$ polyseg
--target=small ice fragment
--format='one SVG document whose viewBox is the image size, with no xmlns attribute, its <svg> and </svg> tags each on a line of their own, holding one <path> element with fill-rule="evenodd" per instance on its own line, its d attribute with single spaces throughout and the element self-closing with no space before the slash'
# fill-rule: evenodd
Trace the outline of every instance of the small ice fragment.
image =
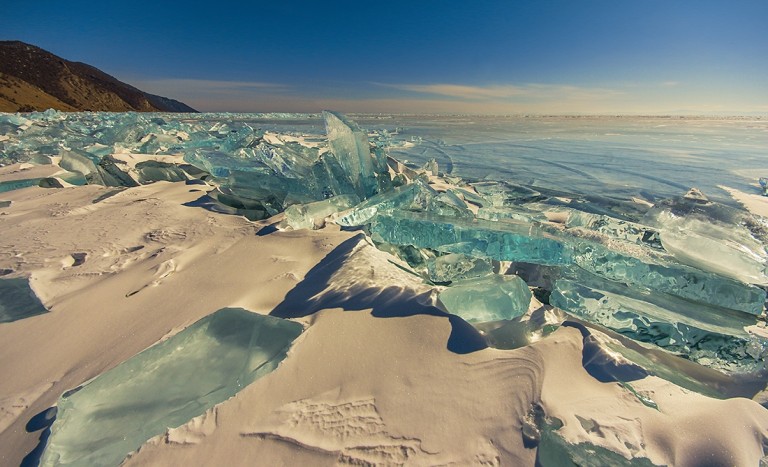
<svg viewBox="0 0 768 467">
<path fill-rule="evenodd" d="M 439 300 L 451 314 L 455 314 L 470 322 L 485 322 L 514 319 L 525 314 L 530 304 L 532 294 L 523 280 L 516 276 L 491 275 L 487 277 L 457 282 L 440 293 Z"/>
</svg>

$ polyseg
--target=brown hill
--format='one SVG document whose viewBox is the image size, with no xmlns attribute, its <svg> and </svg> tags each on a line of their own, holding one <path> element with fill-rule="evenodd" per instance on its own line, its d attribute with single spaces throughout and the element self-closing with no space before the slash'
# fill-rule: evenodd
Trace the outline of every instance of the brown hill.
<svg viewBox="0 0 768 467">
<path fill-rule="evenodd" d="M 37 47 L 18 41 L 0 41 L 0 111 L 8 112 L 43 110 L 50 108 L 65 111 L 92 111 L 197 112 L 179 101 L 146 93 L 134 87 L 122 82 L 90 65 L 66 60 Z"/>
</svg>

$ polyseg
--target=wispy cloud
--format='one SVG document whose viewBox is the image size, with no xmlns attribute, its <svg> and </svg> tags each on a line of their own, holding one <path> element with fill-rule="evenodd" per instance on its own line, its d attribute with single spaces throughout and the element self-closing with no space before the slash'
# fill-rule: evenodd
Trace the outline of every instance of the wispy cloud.
<svg viewBox="0 0 768 467">
<path fill-rule="evenodd" d="M 269 82 L 184 79 L 135 79 L 127 81 L 145 91 L 177 99 L 201 111 L 315 112 L 328 108 L 346 112 L 511 114 L 531 113 L 540 114 L 613 114 L 710 113 L 725 110 L 738 109 L 742 112 L 767 112 L 766 101 L 742 101 L 734 99 L 720 99 L 715 101 L 691 92 L 686 83 L 660 80 L 648 83 L 617 83 L 614 87 L 584 86 L 534 83 L 520 84 L 469 85 L 450 83 L 357 83 L 319 82 L 301 85 L 287 85 Z"/>
<path fill-rule="evenodd" d="M 416 93 L 433 95 L 471 101 L 520 101 L 533 99 L 542 100 L 596 100 L 614 98 L 623 94 L 623 92 L 611 89 L 599 88 L 591 88 L 567 85 L 538 84 L 534 83 L 521 85 L 497 85 L 475 86 L 439 83 L 435 84 L 405 84 L 373 83 L 381 86 Z"/>
<path fill-rule="evenodd" d="M 518 86 L 509 85 L 501 86 L 489 86 L 485 87 L 450 84 L 397 84 L 375 83 L 377 85 L 416 93 L 431 94 L 466 99 L 490 99 L 507 98 L 526 94 L 526 90 Z"/>
</svg>

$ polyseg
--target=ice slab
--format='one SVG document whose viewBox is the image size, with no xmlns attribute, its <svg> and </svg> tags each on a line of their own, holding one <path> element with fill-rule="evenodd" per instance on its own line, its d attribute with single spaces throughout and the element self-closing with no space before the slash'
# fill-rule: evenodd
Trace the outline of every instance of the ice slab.
<svg viewBox="0 0 768 467">
<path fill-rule="evenodd" d="M 0 182 L 0 193 L 6 192 L 29 187 L 34 186 L 38 186 L 42 178 L 35 178 L 33 179 L 26 179 Z"/>
<path fill-rule="evenodd" d="M 45 313 L 48 311 L 43 305 L 30 286 L 28 279 L 20 278 L 6 278 L 0 280 L 0 323 L 5 323 L 14 321 Z"/>
<path fill-rule="evenodd" d="M 661 242 L 665 249 L 681 262 L 691 266 L 706 270 L 744 282 L 763 285 L 768 285 L 768 258 L 763 251 L 756 249 L 748 249 L 743 242 L 718 235 L 710 235 L 699 233 L 705 230 L 713 231 L 712 225 L 695 225 L 693 221 L 684 226 L 666 228 L 661 231 Z"/>
<path fill-rule="evenodd" d="M 604 215 L 589 213 L 572 209 L 563 209 L 567 217 L 565 225 L 569 228 L 581 228 L 597 232 L 604 235 L 609 238 L 639 245 L 645 245 L 658 249 L 662 248 L 658 231 L 650 227 L 637 223 L 627 221 Z"/>
<path fill-rule="evenodd" d="M 476 258 L 461 254 L 450 253 L 432 258 L 426 262 L 429 278 L 434 282 L 448 282 L 460 280 L 469 279 L 485 276 L 493 273 L 493 268 L 488 260 L 480 258 Z"/>
<path fill-rule="evenodd" d="M 582 271 L 572 268 L 556 281 L 550 300 L 551 304 L 588 321 L 602 325 L 638 341 L 653 344 L 681 355 L 689 359 L 713 368 L 735 372 L 753 372 L 765 367 L 764 359 L 768 352 L 766 341 L 745 331 L 745 327 L 756 324 L 757 318 L 751 315 L 708 305 L 695 303 L 670 295 L 658 292 L 652 293 L 616 282 L 609 281 Z"/>
<path fill-rule="evenodd" d="M 567 264 L 571 262 L 571 251 L 569 246 L 531 224 L 460 219 L 419 212 L 395 211 L 387 214 L 379 214 L 371 226 L 371 231 L 390 243 L 415 246 L 421 248 L 430 248 L 444 252 L 460 253 L 471 256 L 509 261 L 518 261 L 549 265 Z"/>
<path fill-rule="evenodd" d="M 379 213 L 385 213 L 397 210 L 425 210 L 429 199 L 434 198 L 438 193 L 421 180 L 417 180 L 414 182 L 371 197 L 347 212 L 343 213 L 334 220 L 337 224 L 348 227 L 361 226 L 372 222 Z"/>
<path fill-rule="evenodd" d="M 659 229 L 662 243 L 665 249 L 681 262 L 697 268 L 706 270 L 741 281 L 755 284 L 768 285 L 768 254 L 764 246 L 768 238 L 768 225 L 765 220 L 742 210 L 688 194 L 684 196 L 665 200 L 659 203 L 646 214 L 645 222 Z"/>
<path fill-rule="evenodd" d="M 532 295 L 525 282 L 517 276 L 492 275 L 483 278 L 460 281 L 456 282 L 441 292 L 438 297 L 448 312 L 455 314 L 470 322 L 484 322 L 504 320 L 510 320 L 523 315 L 528 309 Z"/>
<path fill-rule="evenodd" d="M 325 225 L 325 219 L 329 216 L 343 210 L 348 209 L 357 204 L 359 200 L 356 195 L 341 195 L 324 200 L 306 204 L 297 204 L 289 207 L 285 210 L 284 224 L 293 229 L 308 229 L 313 230 L 321 228 Z"/>
<path fill-rule="evenodd" d="M 58 416 L 52 427 L 49 442 L 41 461 L 42 466 L 64 466 L 119 465 L 124 458 L 151 437 L 164 433 L 167 428 L 179 426 L 213 406 L 231 397 L 255 380 L 273 371 L 285 356 L 291 344 L 302 332 L 302 326 L 297 323 L 236 308 L 226 308 L 218 311 L 202 319 L 167 340 L 160 342 L 78 388 L 62 395 L 58 403 Z"/>
<path fill-rule="evenodd" d="M 611 250 L 597 243 L 582 241 L 573 243 L 573 259 L 575 264 L 588 271 L 613 281 L 621 282 L 680 297 L 695 302 L 704 303 L 757 315 L 762 313 L 767 293 L 761 288 L 709 272 L 703 271 L 670 261 L 665 261 L 663 257 L 640 259 L 625 253 Z"/>
</svg>

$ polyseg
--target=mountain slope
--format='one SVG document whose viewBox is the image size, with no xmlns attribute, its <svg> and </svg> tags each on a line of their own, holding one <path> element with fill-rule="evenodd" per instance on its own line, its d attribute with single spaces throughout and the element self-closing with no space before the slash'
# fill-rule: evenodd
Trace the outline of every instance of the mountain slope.
<svg viewBox="0 0 768 467">
<path fill-rule="evenodd" d="M 0 111 L 9 112 L 54 109 L 66 111 L 131 111 L 196 112 L 192 108 L 176 100 L 150 94 L 124 83 L 94 67 L 80 62 L 71 62 L 32 45 L 17 41 L 0 41 Z"/>
</svg>

